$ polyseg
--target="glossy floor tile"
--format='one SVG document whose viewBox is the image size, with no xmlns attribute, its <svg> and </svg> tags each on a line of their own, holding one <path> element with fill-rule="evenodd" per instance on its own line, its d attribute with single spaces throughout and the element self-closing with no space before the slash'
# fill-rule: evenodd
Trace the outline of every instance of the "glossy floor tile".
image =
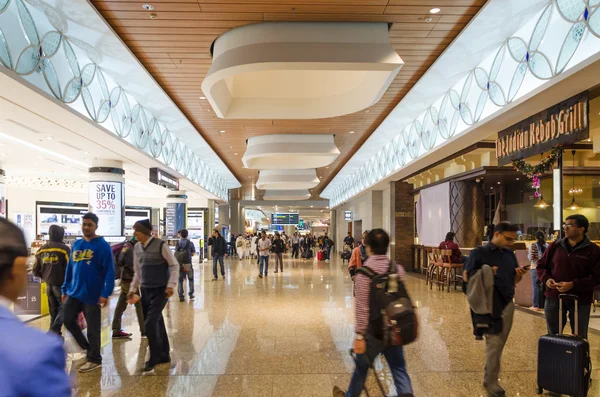
<svg viewBox="0 0 600 397">
<path fill-rule="evenodd" d="M 172 298 L 164 312 L 172 351 L 172 364 L 158 366 L 152 374 L 142 374 L 140 370 L 146 358 L 147 341 L 140 337 L 135 313 L 130 306 L 124 315 L 123 324 L 127 332 L 134 333 L 131 340 L 110 340 L 110 328 L 116 297 L 111 298 L 109 306 L 103 310 L 103 369 L 94 373 L 78 374 L 75 370 L 85 361 L 76 361 L 79 356 L 77 348 L 67 334 L 68 366 L 76 396 L 102 396 L 183 397 L 187 396 L 330 397 L 333 385 L 347 387 L 354 365 L 348 353 L 353 339 L 354 325 L 352 285 L 342 261 L 323 262 L 292 260 L 287 257 L 283 274 L 270 273 L 263 279 L 258 278 L 258 267 L 254 261 L 227 260 L 226 279 L 212 282 L 212 265 L 195 265 L 196 300 L 180 303 L 177 297 Z M 484 360 L 484 342 L 474 340 L 466 299 L 460 291 L 442 292 L 426 288 L 422 278 L 409 276 L 406 283 L 413 300 L 419 304 L 420 338 L 404 350 L 416 397 L 485 396 L 482 384 Z M 505 350 L 501 380 L 509 396 L 535 396 L 537 341 L 545 332 L 544 318 L 516 310 L 513 329 Z M 595 380 L 589 396 L 600 396 L 600 336 L 590 334 Z M 378 360 L 375 364 L 379 377 L 390 390 L 390 395 L 396 395 L 385 362 Z M 375 379 L 372 375 L 366 382 L 372 396 L 379 396 Z M 44 329 L 48 328 L 48 318 L 43 318 L 30 324 Z"/>
</svg>

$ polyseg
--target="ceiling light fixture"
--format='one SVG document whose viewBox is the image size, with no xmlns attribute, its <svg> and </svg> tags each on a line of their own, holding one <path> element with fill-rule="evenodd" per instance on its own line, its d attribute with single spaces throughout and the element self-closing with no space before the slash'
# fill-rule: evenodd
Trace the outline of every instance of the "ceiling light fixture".
<svg viewBox="0 0 600 397">
<path fill-rule="evenodd" d="M 207 98 L 204 96 L 200 96 L 199 99 L 204 100 Z"/>
<path fill-rule="evenodd" d="M 48 155 L 59 158 L 72 163 L 80 165 L 87 168 L 89 165 L 85 163 L 75 160 L 68 156 L 63 155 L 51 150 L 46 149 L 42 147 L 23 140 L 19 139 L 7 134 L 0 132 L 0 137 L 28 147 Z M 39 159 L 42 159 L 42 156 L 38 156 Z"/>
<path fill-rule="evenodd" d="M 550 206 L 543 200 L 543 195 L 541 195 L 537 202 L 534 206 L 535 208 L 544 209 Z"/>
<path fill-rule="evenodd" d="M 432 14 L 436 14 L 440 12 L 442 10 L 439 8 L 433 8 L 428 11 Z"/>
<path fill-rule="evenodd" d="M 576 150 L 572 150 L 573 159 L 573 163 L 572 165 L 573 169 L 572 186 L 572 187 L 569 191 L 569 192 L 572 196 L 572 200 L 570 205 L 565 209 L 567 209 L 575 211 L 580 209 L 581 207 L 576 203 L 575 198 L 575 191 L 578 189 L 575 189 L 575 177 L 574 173 L 575 163 L 575 158 Z"/>
<path fill-rule="evenodd" d="M 354 131 L 349 131 L 350 134 L 354 134 Z"/>
<path fill-rule="evenodd" d="M 150 4 L 144 4 L 143 3 L 142 8 L 147 11 L 151 11 L 154 10 L 154 6 L 153 6 Z"/>
<path fill-rule="evenodd" d="M 237 156 L 238 155 L 237 151 L 235 154 L 234 152 L 234 156 Z"/>
<path fill-rule="evenodd" d="M 220 130 L 219 132 L 222 134 L 226 132 L 225 130 Z"/>
<path fill-rule="evenodd" d="M 49 140 L 53 140 L 53 137 L 49 136 L 47 136 L 46 139 Z"/>
</svg>

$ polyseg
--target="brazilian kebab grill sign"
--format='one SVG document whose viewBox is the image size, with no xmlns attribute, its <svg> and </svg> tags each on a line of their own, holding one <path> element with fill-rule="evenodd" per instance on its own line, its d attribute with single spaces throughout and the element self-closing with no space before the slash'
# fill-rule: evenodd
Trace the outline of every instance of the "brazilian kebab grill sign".
<svg viewBox="0 0 600 397">
<path fill-rule="evenodd" d="M 499 132 L 496 147 L 498 162 L 500 166 L 508 164 L 514 160 L 530 157 L 548 151 L 553 147 L 560 144 L 564 145 L 589 138 L 589 114 L 588 92 L 586 91 L 549 108 L 518 123 L 503 131 Z"/>
</svg>

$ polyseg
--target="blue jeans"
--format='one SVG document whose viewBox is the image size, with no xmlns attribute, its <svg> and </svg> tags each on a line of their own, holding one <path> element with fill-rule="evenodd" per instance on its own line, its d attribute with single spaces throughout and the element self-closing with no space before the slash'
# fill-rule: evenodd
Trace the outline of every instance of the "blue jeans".
<svg viewBox="0 0 600 397">
<path fill-rule="evenodd" d="M 264 274 L 267 275 L 268 273 L 268 268 L 269 256 L 261 256 L 259 257 L 260 265 L 260 273 L 262 276 L 263 272 L 263 265 L 264 267 Z"/>
<path fill-rule="evenodd" d="M 326 260 L 330 260 L 330 256 L 331 250 L 332 247 L 328 246 L 325 247 L 326 251 Z"/>
<path fill-rule="evenodd" d="M 367 335 L 367 350 L 365 354 L 356 355 L 356 368 L 351 379 L 350 384 L 345 396 L 348 397 L 359 397 L 364 387 L 368 371 L 376 357 L 381 353 L 385 356 L 387 362 L 390 368 L 398 395 L 407 394 L 412 395 L 413 392 L 410 378 L 406 369 L 406 364 L 403 352 L 403 348 L 400 346 L 384 348 L 383 343 Z"/>
<path fill-rule="evenodd" d="M 549 334 L 559 334 L 559 300 L 554 298 L 546 298 L 545 303 L 545 317 Z M 591 309 L 591 305 L 578 305 L 578 311 L 579 315 L 577 335 L 585 339 L 588 337 L 588 331 Z M 563 300 L 563 313 L 562 320 L 563 329 L 565 327 L 568 313 L 571 329 L 573 332 L 575 323 L 574 316 L 574 300 Z"/>
<path fill-rule="evenodd" d="M 219 262 L 221 270 L 221 274 L 223 277 L 225 276 L 224 263 L 223 255 L 214 255 L 212 259 L 213 259 L 213 274 L 214 278 L 217 278 L 218 273 L 217 272 L 217 261 Z"/>
<path fill-rule="evenodd" d="M 188 272 L 180 271 L 179 276 L 178 289 L 178 293 L 180 298 L 184 298 L 184 284 L 187 277 L 189 285 L 188 292 L 189 296 L 193 295 L 195 290 L 194 285 L 194 275 L 193 268 L 190 267 L 190 269 Z"/>
<path fill-rule="evenodd" d="M 537 284 L 539 280 L 537 273 L 535 269 L 531 269 L 530 272 L 531 277 L 532 281 L 532 286 L 533 306 L 534 308 L 538 308 L 540 307 L 539 302 L 539 292 Z"/>
</svg>

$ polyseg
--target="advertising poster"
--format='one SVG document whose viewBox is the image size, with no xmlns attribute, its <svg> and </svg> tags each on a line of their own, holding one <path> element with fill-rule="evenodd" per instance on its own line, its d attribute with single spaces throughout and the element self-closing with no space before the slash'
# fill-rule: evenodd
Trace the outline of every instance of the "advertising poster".
<svg viewBox="0 0 600 397">
<path fill-rule="evenodd" d="M 122 236 L 123 232 L 123 214 L 124 210 L 123 203 L 123 183 L 110 181 L 91 181 L 89 184 L 89 207 L 90 211 L 97 215 L 99 219 L 97 234 L 103 236 Z"/>
<path fill-rule="evenodd" d="M 6 208 L 5 189 L 5 185 L 2 183 L 0 183 L 0 217 L 6 218 Z"/>
</svg>

